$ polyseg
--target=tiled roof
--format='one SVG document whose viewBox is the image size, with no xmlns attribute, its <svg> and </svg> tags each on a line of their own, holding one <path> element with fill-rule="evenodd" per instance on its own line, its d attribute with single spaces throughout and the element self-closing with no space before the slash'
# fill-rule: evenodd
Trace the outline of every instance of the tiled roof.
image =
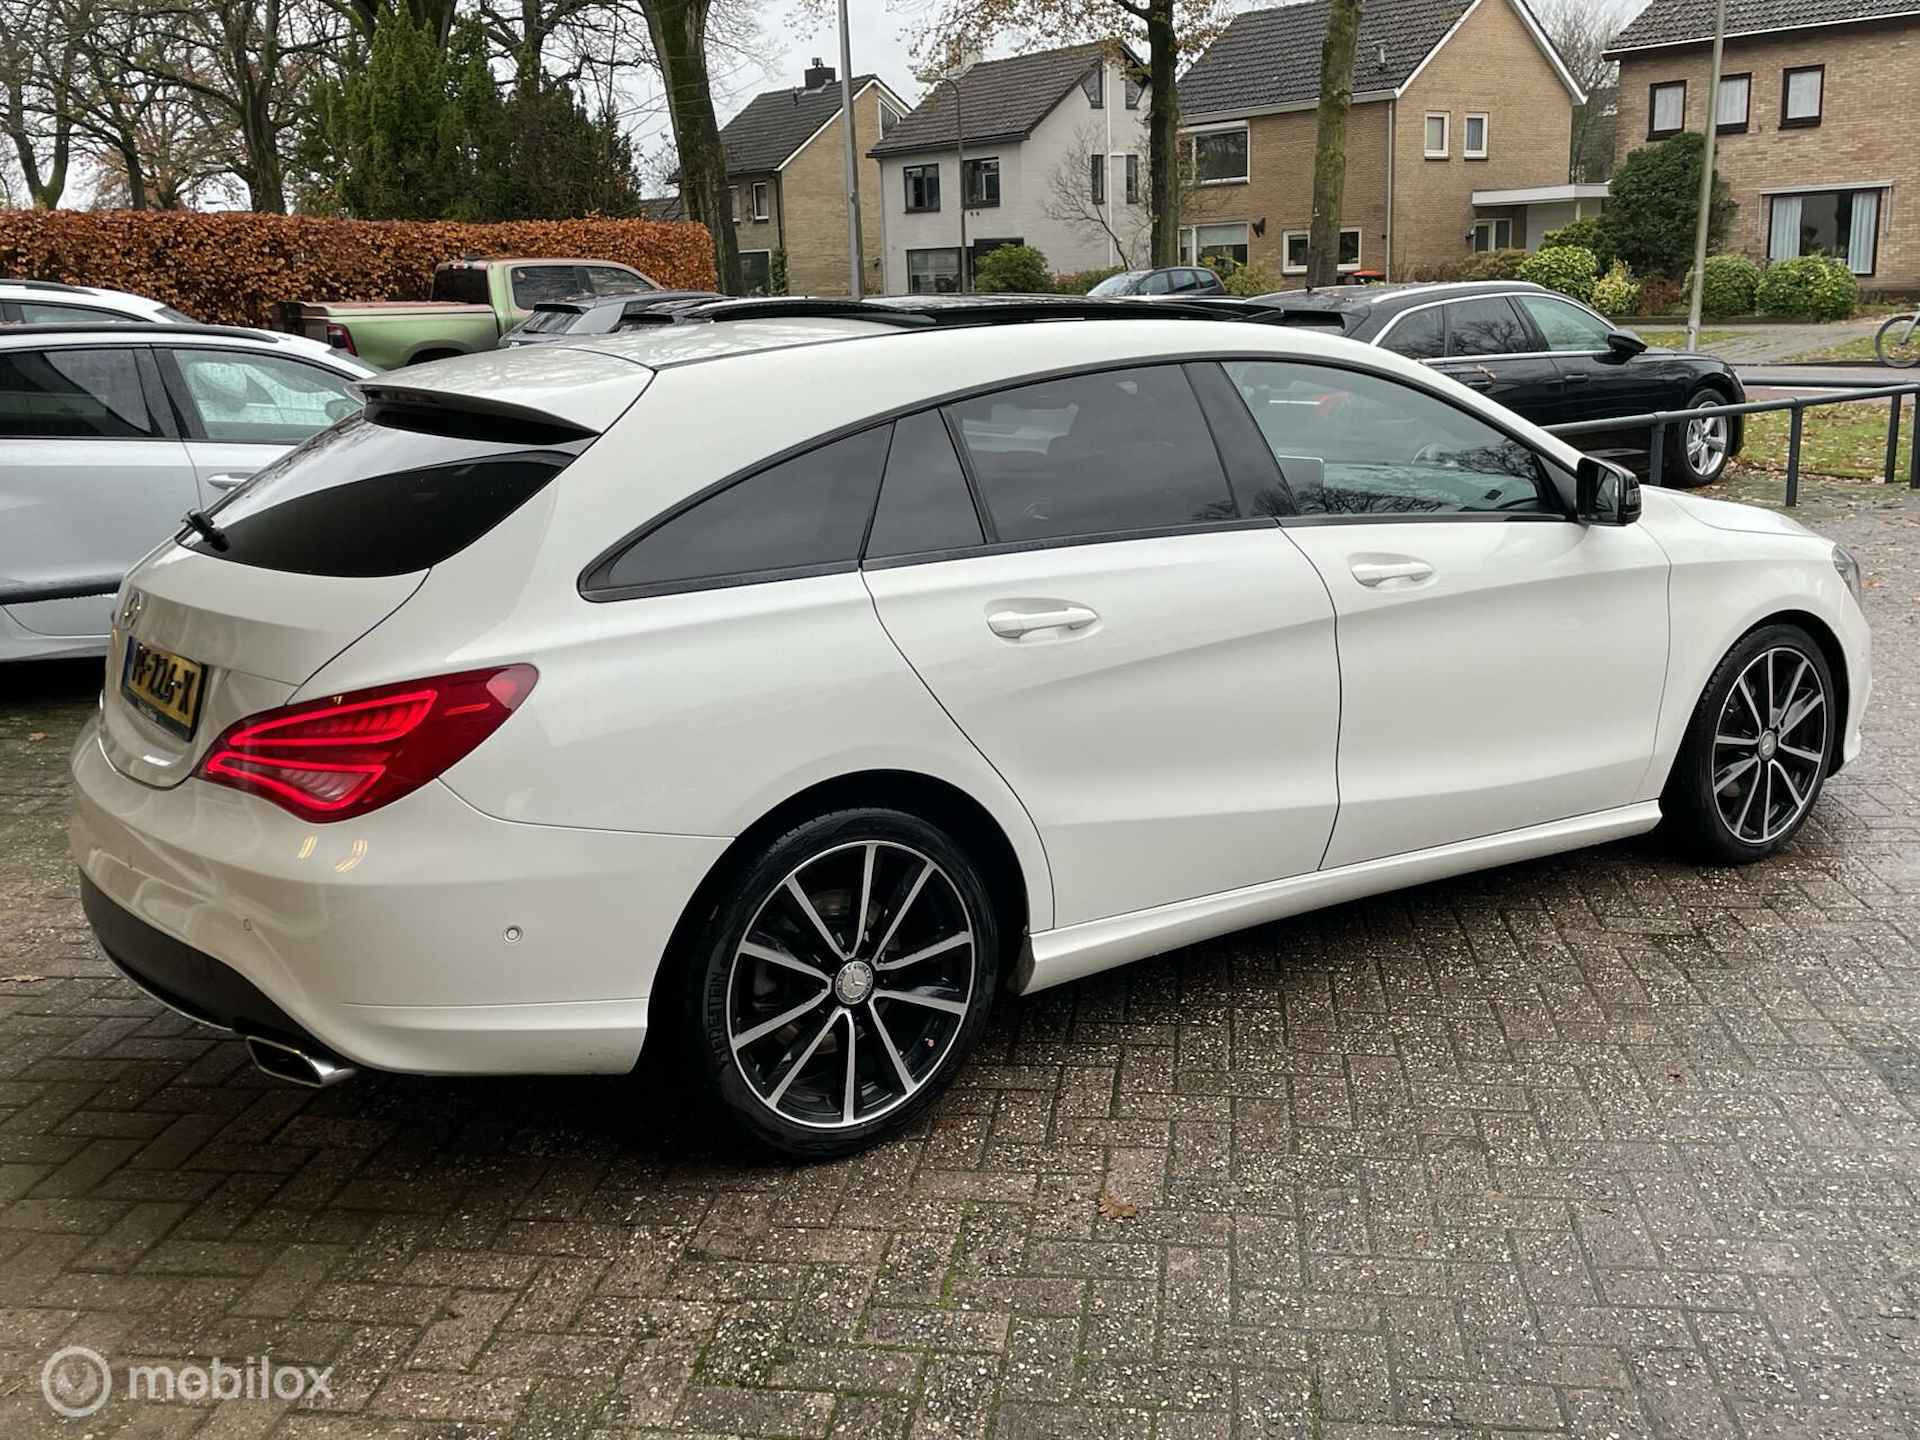
<svg viewBox="0 0 1920 1440">
<path fill-rule="evenodd" d="M 1307 1 L 1239 15 L 1179 81 L 1180 109 L 1184 117 L 1315 101 L 1320 87 L 1320 63 L 1329 9 L 1326 0 Z M 1372 0 L 1364 9 L 1356 43 L 1352 89 L 1356 94 L 1393 89 L 1404 82 L 1468 9 L 1472 0 Z"/>
<path fill-rule="evenodd" d="M 720 131 L 727 154 L 729 174 L 771 171 L 777 168 L 838 113 L 842 90 L 837 80 L 816 90 L 789 88 L 764 93 L 756 97 Z M 854 95 L 877 77 L 869 74 L 855 77 L 851 83 Z"/>
<path fill-rule="evenodd" d="M 1726 34 L 1730 36 L 1834 23 L 1885 18 L 1902 15 L 1920 15 L 1918 0 L 1727 0 Z M 1608 53 L 1712 39 L 1713 7 L 1698 0 L 1655 0 L 1618 34 Z"/>
<path fill-rule="evenodd" d="M 1107 47 L 1097 42 L 974 64 L 958 81 L 965 140 L 968 145 L 1025 137 L 1100 60 Z M 930 87 L 920 105 L 891 129 L 868 153 L 880 155 L 949 147 L 955 143 L 954 86 L 943 82 Z"/>
</svg>

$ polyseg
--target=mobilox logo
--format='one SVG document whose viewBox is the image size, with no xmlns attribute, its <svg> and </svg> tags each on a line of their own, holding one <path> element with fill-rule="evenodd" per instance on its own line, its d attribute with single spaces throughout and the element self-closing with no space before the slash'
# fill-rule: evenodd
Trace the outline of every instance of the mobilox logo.
<svg viewBox="0 0 1920 1440">
<path fill-rule="evenodd" d="M 117 1376 L 105 1357 L 86 1346 L 68 1346 L 48 1357 L 40 1375 L 43 1396 L 50 1408 L 69 1419 L 93 1415 L 115 1396 L 117 1377 L 121 1399 L 196 1402 L 240 1399 L 315 1400 L 330 1398 L 331 1367 L 274 1364 L 269 1356 L 247 1357 L 231 1363 L 215 1356 L 208 1364 L 127 1364 Z"/>
</svg>

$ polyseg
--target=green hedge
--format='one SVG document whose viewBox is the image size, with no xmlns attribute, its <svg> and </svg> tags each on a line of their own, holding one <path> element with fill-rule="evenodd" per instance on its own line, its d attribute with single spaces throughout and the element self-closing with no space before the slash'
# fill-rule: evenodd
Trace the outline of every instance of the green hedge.
<svg viewBox="0 0 1920 1440">
<path fill-rule="evenodd" d="M 1592 251 L 1576 246 L 1559 246 L 1540 250 L 1529 258 L 1520 268 L 1520 278 L 1566 294 L 1584 303 L 1591 300 L 1598 275 L 1598 267 Z"/>
<path fill-rule="evenodd" d="M 1757 290 L 1761 276 L 1761 268 L 1743 254 L 1721 254 L 1709 256 L 1705 264 L 1702 294 L 1702 313 L 1709 319 L 1751 314 L 1755 310 Z M 1686 292 L 1690 297 L 1694 278 L 1690 269 L 1686 278 Z"/>
<path fill-rule="evenodd" d="M 1858 298 L 1857 279 L 1844 263 L 1825 256 L 1811 255 L 1773 263 L 1762 272 L 1756 289 L 1755 304 L 1762 313 L 1826 320 L 1846 319 L 1853 314 Z"/>
</svg>

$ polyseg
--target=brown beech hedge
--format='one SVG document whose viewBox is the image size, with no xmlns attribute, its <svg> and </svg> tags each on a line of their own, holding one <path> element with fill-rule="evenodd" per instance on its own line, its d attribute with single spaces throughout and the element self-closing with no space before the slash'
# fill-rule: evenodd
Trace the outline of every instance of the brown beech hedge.
<svg viewBox="0 0 1920 1440">
<path fill-rule="evenodd" d="M 601 258 L 634 266 L 669 288 L 716 288 L 708 231 L 698 224 L 600 218 L 472 224 L 453 222 L 356 221 L 253 213 L 0 211 L 0 277 L 51 280 L 113 288 L 154 297 L 208 323 L 271 324 L 276 303 L 287 300 L 428 299 L 435 264 L 464 255 Z"/>
</svg>

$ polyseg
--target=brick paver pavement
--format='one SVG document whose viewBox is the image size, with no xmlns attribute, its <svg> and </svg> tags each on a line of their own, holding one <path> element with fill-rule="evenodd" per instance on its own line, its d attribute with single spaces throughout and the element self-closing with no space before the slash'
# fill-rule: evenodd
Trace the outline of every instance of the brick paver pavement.
<svg viewBox="0 0 1920 1440">
<path fill-rule="evenodd" d="M 90 944 L 63 849 L 63 758 L 93 688 L 78 669 L 0 672 L 0 1418 L 0 1434 L 504 1440 L 602 1435 L 1386 1440 L 1445 1436 L 1878 1437 L 1920 1433 L 1920 506 L 1907 492 L 1816 488 L 1808 516 L 1857 549 L 1871 578 L 1879 674 L 1866 758 L 1834 782 L 1790 853 L 1747 871 L 1696 871 L 1640 841 L 1470 877 L 1262 929 L 1002 1007 L 977 1061 L 918 1132 L 847 1163 L 795 1169 L 713 1148 L 682 1121 L 670 1078 L 477 1082 L 373 1077 L 318 1095 L 257 1076 L 237 1046 L 169 1017 L 115 977 Z M 56 1420 L 39 1395 L 42 1362 L 63 1345 L 91 1346 L 114 1364 L 256 1357 L 330 1369 L 328 1394 L 305 1402 L 113 1403 L 84 1422 Z"/>
</svg>

